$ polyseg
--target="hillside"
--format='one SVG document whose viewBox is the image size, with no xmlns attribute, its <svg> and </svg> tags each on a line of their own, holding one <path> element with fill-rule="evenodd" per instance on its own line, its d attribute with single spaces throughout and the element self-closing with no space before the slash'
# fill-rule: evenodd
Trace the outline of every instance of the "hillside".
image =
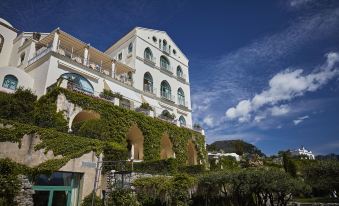
<svg viewBox="0 0 339 206">
<path fill-rule="evenodd" d="M 226 153 L 236 153 L 240 155 L 241 155 L 245 153 L 253 154 L 257 154 L 260 156 L 265 156 L 265 154 L 261 152 L 262 151 L 255 146 L 251 144 L 241 140 L 224 140 L 222 141 L 217 141 L 209 145 L 207 145 L 207 150 L 210 152 L 222 150 Z"/>
</svg>

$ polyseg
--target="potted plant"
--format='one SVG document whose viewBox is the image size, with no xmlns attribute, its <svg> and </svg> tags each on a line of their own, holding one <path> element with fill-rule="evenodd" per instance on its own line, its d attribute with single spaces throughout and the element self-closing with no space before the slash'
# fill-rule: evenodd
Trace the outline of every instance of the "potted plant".
<svg viewBox="0 0 339 206">
<path fill-rule="evenodd" d="M 175 119 L 175 115 L 173 112 L 172 115 L 169 111 L 165 110 L 161 113 L 161 117 L 167 120 L 173 121 Z"/>
<path fill-rule="evenodd" d="M 119 93 L 114 93 L 110 90 L 104 89 L 103 92 L 102 91 L 99 95 L 100 97 L 108 100 L 111 101 L 115 98 L 120 99 L 120 100 L 124 97 Z"/>
<path fill-rule="evenodd" d="M 147 115 L 152 116 L 153 116 L 153 108 L 148 104 L 150 103 L 142 103 L 136 110 L 137 112 L 141 112 Z"/>
</svg>

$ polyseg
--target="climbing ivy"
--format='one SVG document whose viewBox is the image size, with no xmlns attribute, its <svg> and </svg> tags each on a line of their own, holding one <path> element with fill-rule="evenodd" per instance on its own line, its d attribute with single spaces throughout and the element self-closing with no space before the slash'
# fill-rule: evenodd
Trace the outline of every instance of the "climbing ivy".
<svg viewBox="0 0 339 206">
<path fill-rule="evenodd" d="M 8 141 L 20 143 L 23 136 L 33 134 L 39 135 L 42 142 L 34 149 L 41 149 L 52 150 L 55 155 L 62 155 L 61 159 L 50 160 L 38 166 L 36 171 L 54 171 L 60 168 L 70 160 L 90 151 L 104 152 L 105 160 L 118 160 L 127 159 L 126 138 L 128 131 L 134 124 L 140 129 L 144 137 L 144 161 L 156 161 L 160 160 L 160 145 L 161 139 L 164 134 L 168 134 L 173 146 L 173 150 L 176 155 L 176 163 L 184 166 L 187 162 L 187 142 L 192 139 L 198 152 L 198 158 L 204 162 L 207 156 L 204 144 L 204 136 L 197 132 L 189 129 L 178 127 L 165 121 L 147 116 L 141 113 L 125 109 L 114 105 L 108 101 L 67 90 L 56 86 L 38 100 L 29 90 L 20 90 L 14 94 L 8 94 L 0 93 L 0 99 L 1 111 L 5 108 L 10 108 L 10 112 L 1 112 L 0 118 L 6 118 L 7 120 L 0 119 L 0 142 Z M 100 119 L 85 121 L 75 124 L 72 129 L 74 130 L 72 134 L 67 133 L 67 122 L 64 118 L 62 112 L 56 113 L 56 102 L 59 94 L 64 94 L 68 100 L 85 110 L 89 110 L 94 111 L 100 114 Z M 19 104 L 18 102 L 24 102 L 23 97 L 28 99 L 29 105 Z M 20 118 L 16 117 L 16 110 L 21 111 Z M 171 164 L 162 167 L 162 168 L 171 167 Z M 18 105 L 11 106 L 14 101 Z M 162 161 L 160 165 L 164 165 Z"/>
<path fill-rule="evenodd" d="M 55 102 L 59 94 L 64 94 L 67 100 L 81 107 L 82 109 L 94 111 L 100 114 L 100 120 L 95 120 L 87 121 L 75 126 L 77 135 L 92 137 L 94 136 L 99 139 L 116 142 L 126 146 L 127 145 L 126 136 L 130 128 L 135 124 L 140 129 L 144 137 L 144 160 L 148 161 L 153 160 L 160 160 L 160 144 L 162 136 L 166 133 L 168 134 L 173 145 L 173 150 L 176 154 L 176 158 L 180 164 L 186 164 L 187 160 L 187 144 L 190 139 L 192 139 L 196 146 L 199 160 L 205 161 L 205 157 L 207 157 L 206 151 L 204 147 L 204 136 L 198 132 L 185 128 L 178 127 L 165 121 L 147 116 L 141 113 L 115 106 L 111 102 L 79 93 L 74 92 L 58 87 L 56 87 L 47 94 L 45 98 Z"/>
<path fill-rule="evenodd" d="M 127 149 L 124 147 L 116 143 L 98 140 L 74 135 L 57 131 L 54 129 L 41 128 L 36 126 L 15 122 L 13 121 L 0 119 L 0 142 L 4 142 L 7 141 L 12 142 L 16 142 L 20 143 L 23 136 L 26 135 L 36 135 L 40 137 L 41 142 L 35 146 L 35 150 L 45 149 L 45 152 L 52 151 L 55 156 L 59 155 L 63 156 L 60 158 L 49 160 L 35 167 L 33 173 L 47 173 L 51 172 L 56 171 L 64 165 L 70 160 L 81 156 L 91 151 L 94 151 L 98 154 L 102 153 L 105 148 L 115 153 L 114 158 L 118 159 L 121 158 L 125 158 L 127 154 Z"/>
</svg>

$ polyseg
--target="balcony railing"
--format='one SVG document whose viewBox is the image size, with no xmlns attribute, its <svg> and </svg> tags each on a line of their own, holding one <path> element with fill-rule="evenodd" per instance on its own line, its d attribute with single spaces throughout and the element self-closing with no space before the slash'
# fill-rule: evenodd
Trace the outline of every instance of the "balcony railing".
<svg viewBox="0 0 339 206">
<path fill-rule="evenodd" d="M 171 74 L 173 74 L 173 71 L 171 66 L 167 64 L 160 64 L 160 69 Z"/>
<path fill-rule="evenodd" d="M 124 73 L 120 74 L 115 74 L 114 73 L 113 78 L 121 82 L 130 86 L 133 86 L 133 78 L 129 77 L 127 73 Z"/>
<path fill-rule="evenodd" d="M 148 92 L 146 93 L 150 93 L 156 95 L 156 88 L 154 87 L 152 86 L 154 85 L 144 84 L 143 91 Z"/>
<path fill-rule="evenodd" d="M 161 49 L 164 53 L 170 54 L 170 50 L 169 46 L 162 46 Z"/>
<path fill-rule="evenodd" d="M 28 65 L 29 65 L 35 62 L 39 59 L 45 55 L 50 51 L 51 51 L 51 47 L 44 47 L 46 48 L 42 48 L 36 52 L 35 56 L 29 60 L 28 61 Z"/>
<path fill-rule="evenodd" d="M 178 105 L 184 107 L 188 107 L 188 102 L 182 99 L 178 99 Z"/>
<path fill-rule="evenodd" d="M 173 94 L 172 96 L 171 93 L 165 92 L 161 92 L 161 97 L 172 102 L 175 102 L 175 98 Z"/>
<path fill-rule="evenodd" d="M 186 81 L 186 76 L 187 75 L 183 74 L 178 75 L 177 73 L 177 78 L 182 81 Z"/>
<path fill-rule="evenodd" d="M 162 115 L 159 115 L 158 118 L 167 122 L 172 123 L 170 124 L 175 124 L 176 125 L 177 124 L 177 120 L 176 119 L 172 119 Z"/>
<path fill-rule="evenodd" d="M 151 56 L 147 57 L 144 57 L 144 63 L 148 64 L 152 66 L 153 66 L 157 63 L 154 62 L 156 62 L 156 58 Z"/>
</svg>

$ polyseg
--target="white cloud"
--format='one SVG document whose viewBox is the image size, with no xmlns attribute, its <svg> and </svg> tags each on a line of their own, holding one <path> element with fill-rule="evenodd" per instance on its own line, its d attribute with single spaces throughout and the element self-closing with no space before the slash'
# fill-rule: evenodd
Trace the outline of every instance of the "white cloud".
<svg viewBox="0 0 339 206">
<path fill-rule="evenodd" d="M 295 120 L 293 120 L 294 125 L 297 125 L 301 123 L 305 120 L 309 118 L 309 116 L 308 115 L 300 117 Z"/>
<path fill-rule="evenodd" d="M 209 115 L 207 116 L 203 119 L 203 123 L 207 125 L 209 127 L 213 127 L 214 125 L 214 120 L 212 116 Z"/>
<path fill-rule="evenodd" d="M 275 106 L 270 109 L 272 117 L 273 116 L 281 116 L 287 114 L 290 110 L 290 108 L 286 105 L 282 105 L 278 106 Z"/>
<path fill-rule="evenodd" d="M 333 78 L 339 74 L 339 70 L 335 67 L 337 62 L 339 62 L 339 53 L 330 53 L 326 55 L 327 59 L 325 63 L 308 74 L 304 74 L 303 69 L 290 70 L 292 69 L 287 69 L 273 76 L 269 82 L 269 88 L 256 95 L 250 100 L 242 100 L 234 107 L 228 109 L 225 114 L 228 119 L 233 120 L 237 119 L 240 122 L 247 122 L 251 120 L 252 113 L 254 113 L 266 106 L 271 107 L 271 116 L 277 116 L 285 114 L 289 112 L 288 106 L 278 105 L 282 102 L 289 101 L 296 97 L 304 95 L 307 92 L 313 92 L 320 88 Z"/>
<path fill-rule="evenodd" d="M 315 0 L 290 0 L 289 5 L 292 7 L 299 7 L 303 5 L 307 4 L 314 1 Z"/>
<path fill-rule="evenodd" d="M 302 48 L 306 45 L 319 43 L 323 39 L 331 38 L 337 35 L 339 30 L 339 8 L 334 7 L 326 10 L 320 10 L 310 15 L 300 16 L 285 29 L 278 32 L 253 41 L 252 43 L 215 59 L 209 59 L 195 58 L 193 62 L 199 62 L 201 69 L 195 71 L 194 78 L 197 83 L 192 82 L 192 88 L 193 117 L 195 122 L 202 122 L 206 114 L 212 114 L 216 120 L 213 127 L 224 127 L 223 121 L 219 121 L 225 112 L 220 109 L 233 105 L 242 100 L 250 100 L 257 87 L 264 87 L 266 83 L 261 80 L 269 77 L 270 75 L 276 73 L 276 69 L 284 65 L 285 60 L 299 53 Z M 236 110 L 229 110 L 229 117 L 236 119 L 240 111 Z M 251 118 L 247 117 L 241 117 L 240 121 L 244 121 Z M 210 69 L 206 73 L 205 67 Z M 263 68 L 259 73 L 258 68 Z"/>
</svg>

